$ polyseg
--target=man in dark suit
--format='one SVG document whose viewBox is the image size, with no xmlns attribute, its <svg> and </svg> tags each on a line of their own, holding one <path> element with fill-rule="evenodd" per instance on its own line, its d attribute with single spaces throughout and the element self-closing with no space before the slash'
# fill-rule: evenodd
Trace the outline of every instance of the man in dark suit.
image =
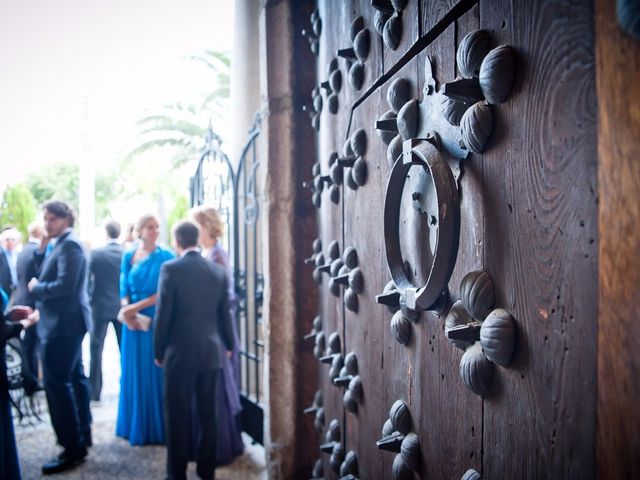
<svg viewBox="0 0 640 480">
<path fill-rule="evenodd" d="M 105 225 L 108 241 L 107 245 L 92 251 L 89 266 L 89 286 L 92 310 L 93 326 L 90 335 L 90 374 L 91 396 L 92 400 L 99 401 L 102 387 L 102 356 L 104 341 L 109 324 L 113 324 L 119 347 L 121 339 L 121 325 L 117 318 L 120 307 L 119 282 L 121 260 L 124 249 L 117 241 L 120 235 L 121 228 L 119 222 L 109 221 Z"/>
<path fill-rule="evenodd" d="M 38 334 L 40 338 L 45 390 L 52 424 L 59 443 L 64 449 L 59 456 L 42 466 L 43 474 L 57 473 L 75 467 L 83 462 L 87 454 L 87 447 L 91 446 L 90 386 L 83 369 L 81 344 L 85 333 L 90 330 L 91 318 L 87 290 L 87 261 L 83 247 L 72 233 L 75 217 L 72 207 L 61 201 L 50 201 L 44 205 L 45 229 L 50 240 L 47 246 L 37 279 L 33 277 L 28 285 L 42 318 L 38 325 Z"/>
<path fill-rule="evenodd" d="M 226 273 L 222 268 L 203 259 L 196 247 L 199 233 L 198 227 L 193 222 L 183 221 L 174 228 L 174 238 L 180 258 L 164 263 L 161 268 L 159 283 L 159 294 L 154 327 L 154 341 L 156 364 L 164 368 L 164 411 L 167 446 L 167 479 L 176 480 L 186 479 L 186 470 L 189 454 L 190 423 L 189 418 L 190 405 L 195 392 L 201 434 L 196 449 L 197 472 L 199 477 L 205 480 L 212 480 L 215 474 L 216 428 L 216 416 L 214 398 L 216 377 L 221 366 L 220 359 L 221 348 L 229 352 L 233 349 L 233 336 L 229 310 Z"/>
<path fill-rule="evenodd" d="M 16 275 L 15 268 L 16 266 L 14 261 L 18 256 L 17 248 L 19 241 L 19 232 L 12 226 L 6 226 L 0 232 L 0 286 L 8 298 L 10 298 L 15 287 Z"/>
<path fill-rule="evenodd" d="M 42 224 L 33 221 L 27 228 L 29 236 L 28 240 L 24 245 L 17 259 L 16 273 L 17 277 L 16 287 L 13 295 L 12 304 L 23 305 L 35 308 L 35 301 L 28 289 L 28 282 L 37 275 L 38 264 L 36 254 L 40 250 L 44 234 Z M 38 378 L 38 348 L 39 342 L 37 329 L 32 328 L 25 331 L 24 337 L 21 343 L 23 359 L 22 369 L 23 385 L 26 394 L 30 396 L 41 388 Z"/>
</svg>

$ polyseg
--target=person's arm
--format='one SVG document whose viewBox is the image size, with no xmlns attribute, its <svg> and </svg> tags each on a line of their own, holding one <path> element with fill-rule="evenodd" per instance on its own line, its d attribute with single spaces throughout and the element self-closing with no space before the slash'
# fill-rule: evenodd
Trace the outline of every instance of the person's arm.
<svg viewBox="0 0 640 480">
<path fill-rule="evenodd" d="M 43 300 L 57 298 L 73 294 L 77 290 L 80 283 L 80 279 L 84 272 L 82 268 L 85 259 L 84 252 L 79 244 L 71 241 L 65 241 L 59 248 L 61 249 L 57 257 L 57 263 L 58 275 L 56 279 L 48 282 L 42 281 L 38 281 L 31 290 L 33 297 L 38 300 Z"/>
<path fill-rule="evenodd" d="M 223 293 L 220 295 L 221 299 L 218 305 L 218 313 L 217 311 L 220 335 L 227 351 L 232 351 L 235 343 L 231 321 L 228 297 L 228 288 L 226 275 L 223 275 L 224 285 Z"/>
<path fill-rule="evenodd" d="M 94 265 L 95 257 L 95 252 L 91 252 L 89 256 L 88 263 L 88 273 L 87 286 L 89 298 L 92 303 L 93 300 L 93 296 L 95 288 L 95 263 Z"/>
<path fill-rule="evenodd" d="M 166 264 L 163 264 L 160 271 L 158 286 L 158 299 L 154 322 L 154 348 L 156 364 L 162 365 L 164 358 L 164 354 L 168 341 L 170 328 L 174 305 L 174 288 L 172 284 L 172 280 Z"/>
</svg>

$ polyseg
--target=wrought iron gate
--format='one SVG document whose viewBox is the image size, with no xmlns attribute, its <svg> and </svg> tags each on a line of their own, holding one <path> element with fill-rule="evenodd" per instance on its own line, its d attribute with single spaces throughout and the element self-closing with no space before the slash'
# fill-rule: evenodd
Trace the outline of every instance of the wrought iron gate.
<svg viewBox="0 0 640 480">
<path fill-rule="evenodd" d="M 221 148 L 221 138 L 209 127 L 206 144 L 201 153 L 195 173 L 190 182 L 191 206 L 204 205 L 216 208 L 227 227 L 224 246 L 229 253 L 233 267 L 234 286 L 238 303 L 235 321 L 238 329 L 240 340 L 240 376 L 239 380 L 242 408 L 242 429 L 258 443 L 263 443 L 263 424 L 264 414 L 262 404 L 263 379 L 262 370 L 263 351 L 262 330 L 262 312 L 264 280 L 261 261 L 262 253 L 258 223 L 260 211 L 261 193 L 258 189 L 258 180 L 257 176 L 260 160 L 257 155 L 256 142 L 260 132 L 261 116 L 257 113 L 235 168 Z"/>
</svg>

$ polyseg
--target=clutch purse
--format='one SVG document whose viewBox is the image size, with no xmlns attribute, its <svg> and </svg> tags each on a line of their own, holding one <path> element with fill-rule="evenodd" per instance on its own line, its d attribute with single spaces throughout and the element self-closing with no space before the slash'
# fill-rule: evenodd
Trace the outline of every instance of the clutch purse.
<svg viewBox="0 0 640 480">
<path fill-rule="evenodd" d="M 148 316 L 143 314 L 137 313 L 135 317 L 135 321 L 139 330 L 145 331 L 149 331 L 151 324 L 152 318 Z M 124 317 L 120 311 L 116 319 L 121 323 L 126 324 Z"/>
</svg>

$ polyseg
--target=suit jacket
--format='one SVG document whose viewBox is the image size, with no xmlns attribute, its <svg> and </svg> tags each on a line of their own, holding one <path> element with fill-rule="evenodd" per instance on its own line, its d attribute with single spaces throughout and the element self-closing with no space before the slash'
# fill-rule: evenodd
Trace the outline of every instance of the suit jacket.
<svg viewBox="0 0 640 480">
<path fill-rule="evenodd" d="M 2 288 L 8 296 L 10 296 L 13 288 L 13 283 L 11 275 L 11 270 L 8 262 L 4 253 L 4 249 L 0 248 L 0 288 Z"/>
<path fill-rule="evenodd" d="M 39 338 L 44 342 L 49 338 L 67 337 L 85 334 L 91 327 L 91 316 L 88 299 L 87 286 L 87 261 L 83 247 L 71 232 L 61 234 L 49 255 L 43 259 L 38 276 L 39 284 L 33 288 L 31 293 L 36 302 L 36 307 L 40 310 L 41 318 L 37 325 Z"/>
<path fill-rule="evenodd" d="M 116 319 L 120 307 L 119 281 L 120 273 L 120 267 L 124 249 L 119 243 L 111 243 L 110 244 L 92 251 L 89 263 L 89 289 L 92 311 L 94 320 L 99 319 Z"/>
<path fill-rule="evenodd" d="M 27 305 L 35 309 L 35 302 L 28 290 L 27 285 L 30 280 L 38 275 L 36 253 L 40 247 L 36 243 L 28 242 L 23 245 L 23 248 L 18 257 L 16 270 L 17 274 L 17 284 L 14 293 L 12 303 L 16 305 Z"/>
<path fill-rule="evenodd" d="M 154 331 L 155 358 L 164 362 L 165 368 L 176 368 L 200 371 L 221 368 L 220 360 L 221 348 L 231 351 L 234 345 L 234 340 L 229 309 L 226 272 L 220 267 L 212 264 L 200 256 L 199 252 L 190 252 L 182 257 L 162 264 L 159 280 L 159 297 L 155 316 Z"/>
</svg>

